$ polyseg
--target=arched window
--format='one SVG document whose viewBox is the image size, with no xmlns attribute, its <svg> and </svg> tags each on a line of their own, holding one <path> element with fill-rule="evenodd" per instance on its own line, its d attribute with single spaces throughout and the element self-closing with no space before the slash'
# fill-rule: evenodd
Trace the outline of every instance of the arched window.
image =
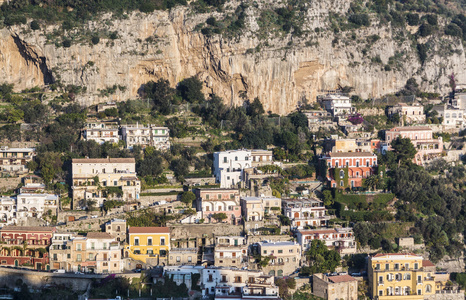
<svg viewBox="0 0 466 300">
<path fill-rule="evenodd" d="M 356 167 L 359 167 L 359 163 L 360 164 L 358 159 L 356 162 Z"/>
<path fill-rule="evenodd" d="M 345 174 L 343 170 L 340 170 L 340 178 L 344 178 Z"/>
<path fill-rule="evenodd" d="M 431 284 L 430 286 L 429 284 L 425 286 L 425 291 L 426 293 L 430 293 L 432 290 Z"/>
<path fill-rule="evenodd" d="M 344 186 L 344 182 L 342 181 L 340 181 L 340 186 L 343 187 Z"/>
</svg>

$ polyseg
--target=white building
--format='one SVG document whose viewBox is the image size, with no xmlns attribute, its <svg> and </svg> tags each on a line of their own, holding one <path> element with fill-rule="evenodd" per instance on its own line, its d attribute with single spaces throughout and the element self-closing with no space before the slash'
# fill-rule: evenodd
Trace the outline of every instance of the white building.
<svg viewBox="0 0 466 300">
<path fill-rule="evenodd" d="M 4 196 L 0 196 L 0 222 L 4 225 L 16 224 L 16 200 L 14 197 Z"/>
<path fill-rule="evenodd" d="M 137 124 L 135 125 L 127 125 L 121 126 L 122 132 L 122 138 L 125 142 L 127 148 L 132 149 L 134 145 L 139 145 L 144 148 L 148 146 L 154 147 L 158 150 L 164 151 L 170 149 L 169 133 L 169 129 L 166 127 L 159 127 L 151 124 L 147 126 Z"/>
<path fill-rule="evenodd" d="M 239 183 L 244 180 L 244 169 L 265 165 L 273 164 L 273 158 L 272 151 L 264 150 L 246 150 L 234 150 L 218 152 L 214 152 L 214 175 L 221 188 L 226 188 L 237 187 Z"/>
<path fill-rule="evenodd" d="M 103 202 L 109 199 L 119 199 L 125 201 L 136 201 L 139 197 L 141 186 L 140 181 L 137 177 L 135 169 L 135 158 L 115 158 L 93 159 L 86 158 L 84 159 L 72 159 L 72 178 L 73 206 L 77 207 L 79 201 L 84 199 L 89 200 L 96 200 L 99 205 L 103 205 Z M 98 178 L 98 182 L 94 181 Z"/>
<path fill-rule="evenodd" d="M 288 217 L 291 221 L 291 229 L 302 229 L 306 226 L 321 227 L 326 227 L 330 218 L 324 205 L 323 202 L 317 199 L 287 199 L 282 201 L 283 214 Z"/>
<path fill-rule="evenodd" d="M 424 112 L 424 108 L 421 104 L 417 103 L 413 103 L 411 106 L 405 103 L 399 103 L 388 109 L 388 113 L 390 116 L 395 114 L 399 114 L 401 120 L 407 124 L 418 123 L 425 123 L 426 118 Z"/>
<path fill-rule="evenodd" d="M 296 232 L 297 241 L 302 246 L 303 252 L 307 250 L 310 246 L 313 240 L 320 240 L 324 242 L 327 247 L 332 248 L 338 251 L 343 254 L 349 254 L 356 253 L 357 247 L 353 231 L 349 228 L 332 228 L 330 229 L 308 230 L 300 230 Z"/>
<path fill-rule="evenodd" d="M 47 194 L 28 194 L 24 193 L 16 196 L 17 203 L 16 205 L 17 209 L 17 213 L 16 217 L 19 218 L 33 217 L 40 218 L 51 209 L 52 215 L 56 215 L 59 202 L 59 198 L 57 195 Z"/>
<path fill-rule="evenodd" d="M 447 128 L 453 128 L 462 129 L 465 127 L 464 114 L 464 110 L 462 109 L 451 107 L 453 106 L 444 105 L 434 106 L 433 110 L 437 111 L 438 113 L 438 117 L 442 117 L 443 119 L 442 125 Z"/>
<path fill-rule="evenodd" d="M 109 126 L 103 123 L 89 123 L 83 131 L 82 135 L 84 140 L 88 141 L 93 140 L 99 144 L 102 144 L 106 142 L 113 143 L 118 143 L 119 141 L 118 128 L 116 127 Z"/>
<path fill-rule="evenodd" d="M 261 256 L 270 258 L 268 265 L 262 269 L 270 275 L 276 276 L 287 276 L 293 273 L 301 264 L 302 251 L 301 247 L 298 243 L 291 241 L 284 241 L 280 242 L 261 242 L 257 244 L 258 254 L 259 252 Z"/>
<path fill-rule="evenodd" d="M 248 248 L 245 237 L 237 236 L 218 236 L 215 238 L 214 265 L 218 267 L 235 267 L 239 268 L 243 267 L 247 267 L 248 252 Z"/>
<path fill-rule="evenodd" d="M 325 109 L 333 115 L 331 116 L 338 116 L 351 114 L 353 111 L 351 100 L 348 96 L 346 96 L 338 94 L 329 94 L 322 97 L 321 100 L 324 105 Z"/>
</svg>

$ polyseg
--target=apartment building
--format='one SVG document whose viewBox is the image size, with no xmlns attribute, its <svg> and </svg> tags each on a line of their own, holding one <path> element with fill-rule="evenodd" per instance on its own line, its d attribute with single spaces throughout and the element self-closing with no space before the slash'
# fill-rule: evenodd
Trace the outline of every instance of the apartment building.
<svg viewBox="0 0 466 300">
<path fill-rule="evenodd" d="M 51 269 L 58 269 L 69 270 L 71 269 L 67 261 L 71 259 L 72 243 L 72 239 L 75 239 L 76 234 L 72 232 L 54 232 L 52 237 L 51 244 L 49 248 L 50 262 Z"/>
<path fill-rule="evenodd" d="M 328 276 L 322 273 L 318 273 L 313 275 L 312 286 L 314 295 L 326 299 L 331 300 L 335 299 L 344 300 L 358 300 L 358 280 L 350 275 L 344 275 Z"/>
<path fill-rule="evenodd" d="M 198 263 L 198 248 L 171 248 L 168 258 L 168 265 L 173 266 L 195 265 Z"/>
<path fill-rule="evenodd" d="M 221 188 L 227 188 L 238 187 L 244 180 L 244 169 L 266 165 L 273 164 L 273 158 L 272 151 L 266 150 L 246 150 L 234 150 L 218 152 L 214 152 L 214 175 Z"/>
<path fill-rule="evenodd" d="M 0 241 L 3 245 L 3 246 L 0 252 L 0 264 L 3 266 L 25 267 L 40 270 L 50 270 L 48 248 L 51 244 L 51 240 L 56 228 L 52 227 L 34 226 L 5 226 L 0 229 Z"/>
<path fill-rule="evenodd" d="M 267 266 L 262 268 L 262 270 L 270 275 L 275 276 L 287 276 L 291 274 L 299 268 L 301 264 L 301 258 L 302 252 L 301 247 L 298 243 L 294 242 L 262 242 L 255 244 L 256 250 L 261 256 L 271 258 Z"/>
<path fill-rule="evenodd" d="M 16 216 L 16 198 L 8 196 L 0 196 L 0 222 L 4 225 L 16 224 L 17 221 Z"/>
<path fill-rule="evenodd" d="M 80 200 L 87 199 L 96 200 L 99 206 L 103 205 L 104 201 L 113 199 L 117 199 L 129 202 L 139 199 L 141 184 L 136 175 L 134 158 L 115 158 L 93 159 L 86 158 L 84 159 L 72 159 L 72 181 L 73 207 L 79 207 Z"/>
<path fill-rule="evenodd" d="M 331 116 L 339 116 L 351 114 L 354 111 L 352 105 L 351 99 L 347 96 L 339 94 L 328 94 L 326 95 L 321 97 L 320 100 L 324 105 L 325 109 L 333 115 Z"/>
<path fill-rule="evenodd" d="M 332 152 L 322 156 L 321 160 L 325 165 L 327 169 L 326 172 L 326 178 L 330 187 L 337 188 L 349 188 L 362 187 L 363 179 L 375 174 L 377 163 L 377 157 L 374 153 L 366 152 Z"/>
<path fill-rule="evenodd" d="M 259 197 L 245 197 L 241 198 L 241 202 L 242 214 L 246 221 L 260 221 L 264 218 L 265 214 L 276 215 L 280 214 L 281 208 L 281 199 L 271 196 L 263 196 Z"/>
<path fill-rule="evenodd" d="M 76 236 L 69 242 L 70 246 L 70 258 L 67 257 L 66 264 L 66 271 L 76 271 L 90 273 L 122 273 L 124 264 L 122 260 L 121 253 L 120 243 L 108 233 L 102 232 L 90 232 L 84 237 L 80 236 Z"/>
<path fill-rule="evenodd" d="M 324 242 L 327 247 L 332 248 L 336 250 L 342 254 L 351 254 L 356 253 L 357 249 L 357 245 L 355 239 L 353 231 L 349 228 L 332 228 L 330 229 L 304 230 L 298 230 L 296 233 L 297 241 L 301 246 L 303 252 L 307 250 L 310 246 L 313 240 L 320 240 Z"/>
<path fill-rule="evenodd" d="M 146 126 L 137 124 L 135 125 L 125 125 L 121 126 L 122 134 L 122 138 L 125 143 L 127 148 L 132 149 L 134 145 L 138 145 L 144 148 L 148 146 L 151 146 L 158 150 L 163 151 L 170 149 L 169 132 L 168 127 L 159 127 L 151 124 Z"/>
<path fill-rule="evenodd" d="M 29 171 L 27 167 L 28 162 L 32 161 L 35 156 L 35 148 L 10 148 L 6 146 L 0 146 L 0 171 L 12 175 L 16 175 L 28 173 Z"/>
<path fill-rule="evenodd" d="M 195 205 L 197 211 L 202 213 L 201 215 L 204 220 L 204 223 L 215 223 L 217 222 L 213 217 L 214 214 L 224 213 L 228 218 L 222 221 L 231 224 L 236 225 L 241 223 L 241 215 L 240 194 L 238 189 L 195 189 L 196 201 Z"/>
<path fill-rule="evenodd" d="M 407 127 L 396 127 L 390 130 L 385 131 L 385 141 L 388 145 L 399 136 L 403 138 L 409 138 L 414 146 L 417 150 L 417 153 L 413 161 L 417 164 L 422 165 L 425 161 L 438 156 L 443 152 L 443 140 L 441 136 L 436 139 L 433 138 L 433 133 L 432 129 L 426 126 L 409 126 Z M 391 150 L 390 146 L 385 150 Z"/>
<path fill-rule="evenodd" d="M 400 117 L 400 120 L 405 124 L 421 123 L 425 123 L 426 119 L 424 112 L 424 108 L 421 104 L 417 103 L 413 103 L 411 106 L 405 103 L 400 103 L 388 108 L 388 116 L 392 116 L 397 113 Z"/>
<path fill-rule="evenodd" d="M 147 263 L 154 265 L 158 265 L 161 259 L 165 261 L 170 250 L 170 231 L 168 227 L 130 227 L 128 230 L 128 244 L 125 249 L 125 257 L 129 257 Z"/>
<path fill-rule="evenodd" d="M 282 206 L 283 214 L 288 217 L 291 221 L 291 229 L 302 229 L 307 226 L 320 227 L 326 227 L 331 217 L 330 216 L 322 201 L 314 198 L 310 199 L 306 199 L 282 199 Z"/>
<path fill-rule="evenodd" d="M 387 253 L 385 254 L 377 254 L 369 258 L 368 267 L 368 271 L 369 289 L 372 299 L 386 300 L 393 299 L 411 299 L 415 300 L 428 299 L 464 299 L 464 291 L 462 291 L 456 286 L 450 285 L 448 288 L 446 284 L 450 279 L 449 274 L 441 273 L 436 273 L 436 268 L 434 264 L 428 260 L 424 260 L 422 256 L 411 253 Z"/>
<path fill-rule="evenodd" d="M 441 117 L 443 119 L 442 124 L 443 125 L 445 129 L 450 129 L 455 128 L 460 130 L 464 128 L 466 123 L 465 124 L 464 113 L 464 109 L 462 109 L 456 108 L 447 104 L 445 104 L 443 105 L 434 106 L 433 110 L 438 112 L 438 117 Z"/>
<path fill-rule="evenodd" d="M 118 241 L 118 242 L 123 243 L 126 241 L 126 220 L 124 219 L 113 219 L 105 223 L 104 227 L 106 232 L 108 233 Z"/>
<path fill-rule="evenodd" d="M 214 265 L 218 267 L 234 267 L 239 268 L 247 266 L 248 252 L 248 248 L 245 237 L 237 236 L 216 236 L 215 240 L 214 261 Z"/>
<path fill-rule="evenodd" d="M 82 136 L 84 140 L 89 141 L 93 140 L 99 144 L 102 144 L 106 142 L 113 143 L 118 143 L 120 139 L 118 132 L 118 127 L 114 125 L 109 125 L 102 123 L 90 123 L 84 128 L 82 132 Z"/>
<path fill-rule="evenodd" d="M 39 218 L 50 211 L 52 215 L 56 215 L 58 210 L 59 204 L 59 196 L 50 194 L 39 194 L 23 193 L 16 196 L 16 213 L 17 211 L 16 218 L 23 218 L 32 217 Z"/>
<path fill-rule="evenodd" d="M 329 130 L 334 129 L 338 127 L 338 123 L 333 121 L 332 115 L 328 112 L 323 110 L 304 110 L 306 111 L 302 111 L 305 116 L 306 114 L 306 116 L 308 120 L 308 127 L 310 131 L 317 131 L 321 128 Z"/>
</svg>

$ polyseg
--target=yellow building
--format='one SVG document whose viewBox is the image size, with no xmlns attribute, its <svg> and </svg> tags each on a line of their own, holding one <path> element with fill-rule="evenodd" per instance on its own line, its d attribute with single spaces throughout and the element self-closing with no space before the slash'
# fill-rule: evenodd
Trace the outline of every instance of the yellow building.
<svg viewBox="0 0 466 300">
<path fill-rule="evenodd" d="M 434 295 L 442 293 L 446 283 L 449 279 L 449 274 L 435 274 L 435 265 L 431 262 L 427 260 L 423 260 L 423 257 L 412 253 L 400 254 L 391 254 L 378 254 L 370 258 L 368 267 L 369 285 L 372 299 L 385 300 L 393 299 L 395 300 L 410 299 L 415 300 L 432 299 Z"/>
<path fill-rule="evenodd" d="M 168 227 L 130 227 L 128 231 L 128 244 L 125 250 L 125 257 L 129 257 L 140 261 L 154 265 L 159 264 L 160 259 L 166 260 L 170 246 L 170 232 Z"/>
</svg>

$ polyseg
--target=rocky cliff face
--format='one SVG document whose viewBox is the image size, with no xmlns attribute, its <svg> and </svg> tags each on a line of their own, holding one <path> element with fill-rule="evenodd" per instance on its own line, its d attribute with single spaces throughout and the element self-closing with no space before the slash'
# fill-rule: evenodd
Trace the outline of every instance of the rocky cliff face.
<svg viewBox="0 0 466 300">
<path fill-rule="evenodd" d="M 77 101 L 87 105 L 113 100 L 119 101 L 137 97 L 139 88 L 150 79 L 167 78 L 173 86 L 184 78 L 196 75 L 205 83 L 205 92 L 214 92 L 233 105 L 240 105 L 243 101 L 239 96 L 239 91 L 246 91 L 249 98 L 260 97 L 266 111 L 285 114 L 293 110 L 303 101 L 312 102 L 324 90 L 347 86 L 353 87 L 355 93 L 364 97 L 378 97 L 400 90 L 409 78 L 414 77 L 425 91 L 448 92 L 448 75 L 454 72 L 458 82 L 466 83 L 465 55 L 461 41 L 446 37 L 433 36 L 424 41 L 430 44 L 427 61 L 422 66 L 411 40 L 402 32 L 373 22 L 371 27 L 336 34 L 327 29 L 329 12 L 344 13 L 349 9 L 349 1 L 338 0 L 312 1 L 308 9 L 304 27 L 309 33 L 299 39 L 289 35 L 275 36 L 271 34 L 266 38 L 259 38 L 258 12 L 265 3 L 247 9 L 246 31 L 237 38 L 227 39 L 219 35 L 206 37 L 194 29 L 198 23 L 204 23 L 208 15 L 191 13 L 187 7 L 174 8 L 171 12 L 155 12 L 151 14 L 133 13 L 122 19 L 113 19 L 111 15 L 105 15 L 98 21 L 88 23 L 82 28 L 65 33 L 74 40 L 69 49 L 50 41 L 50 36 L 59 26 L 50 26 L 42 30 L 31 31 L 26 26 L 0 29 L 0 72 L 3 81 L 15 84 L 17 90 L 59 81 L 64 85 L 87 86 L 87 91 L 76 96 Z M 118 32 L 118 38 L 114 40 L 102 38 L 97 45 L 92 45 L 88 40 L 78 39 L 82 31 L 97 32 Z M 102 92 L 113 85 L 123 87 L 110 94 Z M 368 37 L 375 35 L 381 38 L 368 45 Z M 391 70 L 384 68 L 389 62 L 390 57 Z M 325 29 L 316 32 L 315 28 Z"/>
</svg>

